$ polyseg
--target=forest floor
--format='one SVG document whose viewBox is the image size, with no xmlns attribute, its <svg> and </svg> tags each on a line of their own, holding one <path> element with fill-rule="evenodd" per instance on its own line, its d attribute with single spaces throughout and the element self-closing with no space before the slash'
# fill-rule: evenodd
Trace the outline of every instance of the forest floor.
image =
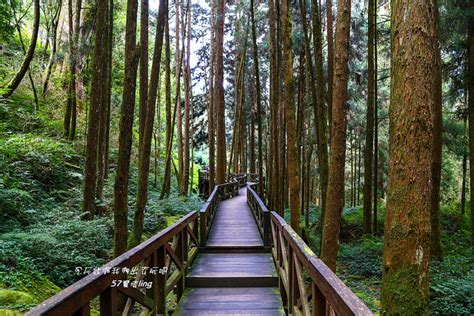
<svg viewBox="0 0 474 316">
<path fill-rule="evenodd" d="M 80 220 L 82 195 L 83 145 L 82 136 L 75 142 L 65 141 L 62 135 L 62 121 L 51 112 L 35 111 L 29 100 L 0 100 L 0 315 L 7 314 L 6 310 L 26 311 L 80 278 L 75 271 L 76 267 L 97 267 L 112 259 L 113 243 L 113 214 L 107 204 L 102 205 L 107 211 L 105 216 L 86 221 Z M 158 188 L 154 188 L 154 172 L 152 163 L 150 178 L 149 198 L 151 202 L 148 207 L 144 225 L 144 239 L 148 238 L 172 223 L 191 210 L 199 210 L 202 204 L 202 200 L 193 195 L 188 198 L 179 197 L 175 190 L 166 200 L 159 200 L 161 177 L 162 172 L 158 172 Z M 136 166 L 132 165 L 130 181 L 130 208 L 132 211 L 136 193 Z M 113 172 L 110 172 L 105 189 L 105 203 L 111 203 L 113 195 Z M 133 220 L 133 210 L 129 219 L 130 227 Z M 117 153 L 111 152 L 112 159 Z M 177 187 L 172 182 L 172 188 Z"/>
<path fill-rule="evenodd" d="M 445 259 L 441 262 L 432 262 L 430 269 L 430 315 L 472 315 L 474 311 L 474 259 L 470 242 L 470 215 L 467 210 L 465 215 L 460 214 L 459 206 L 450 207 L 444 204 L 441 214 L 442 240 Z M 364 236 L 362 231 L 363 219 L 363 212 L 362 207 L 345 208 L 343 212 L 340 240 L 340 249 L 338 255 L 338 265 L 337 274 L 367 305 L 373 312 L 380 313 L 381 306 L 380 299 L 382 272 L 383 242 L 384 217 L 385 213 L 384 204 L 380 204 L 379 209 L 379 230 L 376 236 Z M 317 255 L 320 248 L 320 237 L 316 232 L 320 232 L 319 213 L 312 208 L 310 212 L 310 222 L 315 223 L 310 229 L 306 229 L 305 237 Z"/>
</svg>

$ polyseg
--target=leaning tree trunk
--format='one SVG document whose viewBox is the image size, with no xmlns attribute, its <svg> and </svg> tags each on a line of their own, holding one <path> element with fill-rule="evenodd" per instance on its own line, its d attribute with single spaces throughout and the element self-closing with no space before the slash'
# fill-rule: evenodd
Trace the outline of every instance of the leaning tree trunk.
<svg viewBox="0 0 474 316">
<path fill-rule="evenodd" d="M 114 192 L 114 205 L 115 211 L 114 215 L 115 229 L 114 240 L 115 244 L 114 253 L 116 257 L 126 251 L 128 231 L 127 223 L 128 215 L 128 195 L 129 173 L 133 131 L 132 132 L 135 100 L 136 81 L 139 55 L 139 47 L 137 50 L 136 39 L 138 0 L 127 0 L 127 8 L 125 44 L 125 62 L 124 85 L 122 100 L 120 124 L 119 145 Z"/>
<path fill-rule="evenodd" d="M 28 72 L 29 66 L 33 58 L 36 47 L 36 43 L 38 38 L 38 34 L 40 21 L 40 0 L 34 0 L 34 19 L 32 35 L 31 41 L 29 47 L 22 64 L 19 70 L 14 77 L 7 86 L 5 91 L 3 95 L 6 98 L 12 95 L 13 93 L 18 87 L 24 77 L 24 75 Z"/>
<path fill-rule="evenodd" d="M 322 260 L 334 271 L 336 270 L 336 263 L 339 244 L 338 240 L 340 227 L 340 220 L 344 203 L 344 183 L 346 140 L 346 127 L 347 123 L 346 112 L 346 104 L 348 97 L 347 87 L 348 81 L 349 43 L 350 34 L 351 0 L 340 0 L 338 3 L 338 14 L 336 34 L 336 49 L 334 79 L 334 97 L 332 107 L 333 111 L 331 153 L 329 168 L 329 176 L 326 205 L 326 213 L 324 221 L 322 240 L 321 255 Z"/>
<path fill-rule="evenodd" d="M 393 315 L 426 315 L 429 311 L 429 293 L 428 280 L 430 253 L 430 215 L 432 182 L 433 109 L 437 101 L 436 92 L 438 84 L 435 74 L 440 66 L 438 55 L 436 1 L 414 1 L 404 0 L 392 2 L 391 14 L 392 28 L 392 56 L 391 69 L 392 73 L 389 136 L 389 165 L 387 207 L 385 226 L 382 289 L 382 314 Z"/>
</svg>

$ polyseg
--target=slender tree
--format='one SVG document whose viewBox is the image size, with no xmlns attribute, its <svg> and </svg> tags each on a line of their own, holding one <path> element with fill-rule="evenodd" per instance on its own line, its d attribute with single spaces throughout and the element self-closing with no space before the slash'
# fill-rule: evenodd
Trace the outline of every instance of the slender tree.
<svg viewBox="0 0 474 316">
<path fill-rule="evenodd" d="M 165 29 L 165 78 L 166 118 L 166 156 L 162 188 L 160 195 L 160 199 L 162 199 L 168 195 L 170 191 L 171 173 L 171 164 L 169 163 L 171 154 L 171 149 L 173 129 L 172 117 L 171 86 L 171 56 L 170 47 L 169 24 L 169 14 L 167 10 L 167 15 Z"/>
<path fill-rule="evenodd" d="M 327 26 L 326 24 L 327 38 L 327 62 L 328 80 L 327 84 L 328 88 L 328 94 L 327 96 L 328 110 L 329 134 L 331 138 L 332 118 L 332 110 L 333 92 L 334 70 L 334 49 L 333 26 L 333 19 L 332 0 L 326 0 L 326 18 Z"/>
<path fill-rule="evenodd" d="M 127 240 L 128 230 L 127 226 L 128 210 L 128 191 L 130 162 L 132 139 L 133 115 L 134 111 L 135 99 L 136 82 L 139 54 L 139 46 L 137 50 L 136 39 L 138 0 L 127 0 L 127 9 L 125 37 L 125 63 L 124 86 L 122 100 L 120 124 L 119 145 L 115 180 L 114 195 L 114 220 L 115 224 L 114 239 L 114 253 L 116 257 L 121 254 L 127 249 Z"/>
<path fill-rule="evenodd" d="M 224 30 L 225 8 L 225 4 L 224 0 L 217 0 L 217 16 L 216 29 L 215 48 L 216 58 L 214 90 L 215 88 L 214 102 L 216 114 L 216 119 L 217 127 L 216 131 L 217 147 L 217 169 L 216 180 L 217 184 L 221 184 L 225 182 L 226 160 L 226 150 L 225 127 L 225 109 L 224 98 L 223 75 L 223 50 Z"/>
<path fill-rule="evenodd" d="M 107 49 L 108 31 L 108 0 L 100 0 L 97 4 L 97 20 L 98 22 L 96 26 L 94 51 L 91 86 L 91 96 L 88 119 L 88 124 L 86 150 L 86 157 L 84 177 L 83 204 L 84 217 L 91 219 L 94 215 L 95 211 L 95 206 L 97 171 L 97 162 L 99 141 L 99 125 L 105 104 L 105 92 L 108 86 L 107 82 L 103 78 L 107 73 L 108 62 L 107 60 L 108 54 Z"/>
<path fill-rule="evenodd" d="M 210 0 L 211 12 L 210 22 L 211 26 L 211 50 L 210 54 L 209 75 L 208 84 L 209 82 L 208 101 L 208 132 L 209 154 L 209 194 L 211 194 L 214 188 L 215 184 L 215 124 L 214 89 L 214 81 L 215 59 L 215 46 L 212 44 L 215 43 L 215 4 L 214 0 Z"/>
<path fill-rule="evenodd" d="M 468 115 L 469 123 L 468 121 L 469 129 L 469 162 L 470 170 L 469 174 L 470 178 L 470 198 L 471 220 L 471 243 L 474 247 L 474 19 L 470 18 L 468 28 L 468 49 L 469 53 L 468 58 L 468 72 L 469 70 L 468 79 Z M 469 6 L 470 10 L 474 10 L 474 0 L 469 0 Z"/>
<path fill-rule="evenodd" d="M 326 214 L 324 218 L 324 222 L 322 239 L 321 258 L 334 272 L 336 269 L 337 254 L 339 246 L 338 239 L 340 227 L 340 220 L 344 203 L 344 183 L 346 140 L 346 127 L 347 123 L 346 112 L 346 104 L 348 97 L 347 87 L 348 81 L 349 44 L 350 32 L 351 6 L 351 0 L 340 0 L 338 3 L 338 12 L 336 32 L 336 49 L 334 76 L 334 88 L 332 128 L 331 155 L 329 169 L 329 176 L 326 205 Z"/>
<path fill-rule="evenodd" d="M 438 59 L 436 2 L 415 2 L 403 0 L 392 2 L 391 12 L 392 34 L 391 40 L 392 54 L 391 69 L 392 73 L 391 92 L 389 142 L 390 140 L 387 209 L 385 225 L 382 289 L 382 313 L 390 315 L 424 315 L 429 313 L 429 300 L 428 271 L 430 255 L 430 216 L 432 181 L 433 108 L 437 102 L 436 91 L 438 83 L 435 74 L 439 70 L 440 64 Z"/>
<path fill-rule="evenodd" d="M 15 90 L 17 89 L 25 75 L 28 72 L 29 66 L 34 56 L 34 52 L 35 52 L 39 29 L 40 19 L 40 0 L 34 0 L 34 19 L 31 39 L 29 47 L 26 53 L 23 61 L 21 66 L 19 70 L 15 75 L 13 79 L 8 84 L 3 95 L 6 98 L 12 95 Z"/>
<path fill-rule="evenodd" d="M 139 156 L 143 155 L 141 152 L 142 147 L 141 145 L 144 138 L 144 129 L 147 112 L 148 90 L 149 51 L 149 45 L 148 41 L 149 33 L 149 0 L 140 0 L 141 4 L 140 11 L 140 50 L 139 73 L 139 145 Z"/>
<path fill-rule="evenodd" d="M 191 0 L 188 0 L 187 5 L 187 12 L 186 14 L 187 18 L 186 25 L 187 23 L 186 34 L 186 60 L 184 70 L 184 90 L 185 94 L 184 121 L 184 127 L 183 166 L 183 170 L 181 184 L 181 191 L 183 195 L 187 196 L 189 187 L 190 163 L 190 114 L 191 92 L 191 65 L 190 67 L 191 50 Z"/>
<path fill-rule="evenodd" d="M 374 107 L 375 93 L 374 84 L 375 80 L 374 67 L 374 54 L 375 16 L 374 12 L 375 8 L 375 0 L 369 0 L 368 3 L 368 77 L 366 127 L 364 161 L 364 200 L 363 223 L 363 230 L 365 234 L 370 234 L 372 231 L 372 193 L 373 147 L 374 141 L 373 137 L 374 131 Z"/>
</svg>

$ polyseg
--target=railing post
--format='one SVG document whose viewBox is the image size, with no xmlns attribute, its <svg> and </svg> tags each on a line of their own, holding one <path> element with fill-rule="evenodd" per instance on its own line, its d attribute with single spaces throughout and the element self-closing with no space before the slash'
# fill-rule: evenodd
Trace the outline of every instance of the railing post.
<svg viewBox="0 0 474 316">
<path fill-rule="evenodd" d="M 326 316 L 326 300 L 324 296 L 314 282 L 312 284 L 312 302 L 313 308 L 312 315 L 315 316 Z"/>
<path fill-rule="evenodd" d="M 156 273 L 153 277 L 154 286 L 155 290 L 154 292 L 155 298 L 155 307 L 157 315 L 165 315 L 166 311 L 166 274 Z M 154 254 L 153 261 L 152 259 L 153 265 L 151 266 L 156 266 L 158 269 L 166 267 L 166 253 L 165 246 L 160 246 Z"/>
<path fill-rule="evenodd" d="M 176 286 L 176 290 L 177 300 L 179 301 L 184 291 L 185 269 L 184 265 L 185 259 L 185 245 L 184 230 L 182 230 L 178 235 L 178 241 L 176 249 L 176 255 L 183 265 L 182 270 L 183 268 L 182 274 L 178 281 Z M 179 265 L 177 263 L 177 269 L 179 269 Z"/>
<path fill-rule="evenodd" d="M 267 246 L 271 246 L 270 237 L 270 213 L 268 212 L 263 212 L 263 238 L 264 246 L 269 247 Z"/>
<path fill-rule="evenodd" d="M 110 287 L 100 294 L 100 315 L 107 316 L 113 316 L 117 315 L 117 289 L 115 288 Z"/>
<path fill-rule="evenodd" d="M 200 212 L 199 222 L 200 226 L 200 246 L 203 247 L 205 246 L 206 242 L 206 228 L 207 212 Z"/>
</svg>

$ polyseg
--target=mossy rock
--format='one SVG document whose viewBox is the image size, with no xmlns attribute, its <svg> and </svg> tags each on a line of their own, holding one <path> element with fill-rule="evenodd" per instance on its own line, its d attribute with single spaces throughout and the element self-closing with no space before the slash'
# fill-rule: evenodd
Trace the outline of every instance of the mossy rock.
<svg viewBox="0 0 474 316">
<path fill-rule="evenodd" d="M 25 304 L 26 296 L 16 296 L 20 301 L 8 304 L 12 305 L 10 306 L 32 304 L 37 304 L 59 292 L 61 289 L 47 278 L 41 274 L 36 272 L 32 272 L 28 273 L 24 272 L 12 272 L 9 276 L 8 282 L 0 287 L 0 293 L 4 292 L 7 293 L 11 292 L 16 293 L 23 293 L 29 297 L 29 298 Z M 0 294 L 0 306 L 7 305 L 4 301 L 2 296 Z"/>
<path fill-rule="evenodd" d="M 10 306 L 23 305 L 30 304 L 34 303 L 34 298 L 29 294 L 25 292 L 18 291 L 6 289 L 0 289 L 0 306 Z"/>
</svg>

